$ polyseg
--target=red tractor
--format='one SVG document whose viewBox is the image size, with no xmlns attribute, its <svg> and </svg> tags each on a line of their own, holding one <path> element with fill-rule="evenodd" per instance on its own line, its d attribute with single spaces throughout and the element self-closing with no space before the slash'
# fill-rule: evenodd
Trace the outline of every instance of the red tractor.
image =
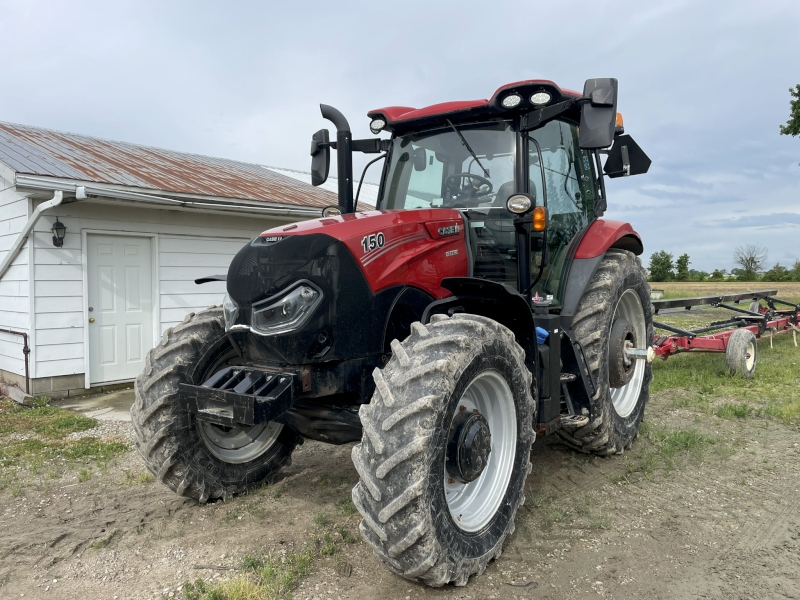
<svg viewBox="0 0 800 600">
<path fill-rule="evenodd" d="M 356 442 L 351 455 L 360 479 L 351 496 L 361 515 L 360 534 L 392 572 L 430 585 L 463 584 L 499 555 L 521 504 L 535 435 L 557 434 L 575 450 L 603 455 L 623 452 L 635 439 L 650 391 L 653 327 L 649 288 L 639 258 L 644 246 L 629 224 L 599 219 L 607 209 L 604 178 L 646 173 L 651 161 L 624 131 L 617 110 L 617 80 L 590 79 L 581 94 L 539 79 L 501 86 L 489 100 L 444 103 L 424 108 L 390 107 L 369 112 L 371 132 L 391 137 L 353 141 L 347 120 L 337 109 L 322 105 L 322 115 L 337 127 L 335 143 L 323 129 L 312 137 L 312 177 L 316 186 L 327 179 L 331 150 L 336 149 L 340 204 L 323 210 L 322 218 L 267 230 L 237 253 L 226 275 L 197 281 L 226 280 L 228 293 L 222 305 L 187 317 L 148 354 L 146 370 L 136 379 L 132 416 L 139 450 L 153 475 L 179 494 L 204 502 L 247 490 L 268 480 L 290 461 L 294 448 L 306 438 L 337 444 Z M 384 160 L 377 210 L 355 213 L 351 152 L 377 153 Z"/>
</svg>

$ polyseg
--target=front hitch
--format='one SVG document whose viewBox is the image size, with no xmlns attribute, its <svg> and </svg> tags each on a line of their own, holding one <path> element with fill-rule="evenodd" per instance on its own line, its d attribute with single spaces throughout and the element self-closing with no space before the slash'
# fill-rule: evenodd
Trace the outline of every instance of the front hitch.
<svg viewBox="0 0 800 600">
<path fill-rule="evenodd" d="M 225 368 L 217 372 L 200 386 L 184 383 L 179 384 L 181 402 L 186 409 L 195 415 L 197 419 L 219 425 L 231 427 L 244 425 L 249 426 L 273 421 L 293 405 L 298 377 L 291 373 L 283 373 L 250 367 L 234 366 Z"/>
</svg>

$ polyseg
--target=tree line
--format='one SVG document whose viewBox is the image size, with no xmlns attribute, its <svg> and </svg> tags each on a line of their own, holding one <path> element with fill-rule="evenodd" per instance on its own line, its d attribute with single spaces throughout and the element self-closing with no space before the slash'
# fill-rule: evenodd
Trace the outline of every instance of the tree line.
<svg viewBox="0 0 800 600">
<path fill-rule="evenodd" d="M 777 282 L 800 282 L 800 260 L 795 260 L 793 266 L 787 267 L 777 263 L 769 269 L 765 269 L 768 255 L 766 248 L 758 245 L 751 244 L 736 247 L 734 251 L 734 261 L 738 266 L 729 272 L 724 269 L 716 269 L 711 273 L 688 268 L 691 263 L 689 255 L 685 253 L 674 259 L 673 254 L 660 250 L 652 254 L 650 258 L 648 280 L 655 282 L 682 281 L 754 281 Z"/>
</svg>

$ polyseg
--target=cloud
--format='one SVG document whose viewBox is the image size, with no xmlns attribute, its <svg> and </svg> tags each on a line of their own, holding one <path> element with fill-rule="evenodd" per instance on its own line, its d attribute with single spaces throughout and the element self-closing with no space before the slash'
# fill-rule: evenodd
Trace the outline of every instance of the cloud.
<svg viewBox="0 0 800 600">
<path fill-rule="evenodd" d="M 773 213 L 762 215 L 751 215 L 734 218 L 727 220 L 720 220 L 713 223 L 714 227 L 735 228 L 757 228 L 768 227 L 772 228 L 793 227 L 800 226 L 800 213 Z M 800 240 L 798 240 L 798 246 L 800 246 Z"/>
<path fill-rule="evenodd" d="M 367 110 L 390 105 L 423 106 L 445 101 L 488 97 L 501 84 L 528 78 L 547 78 L 577 90 L 589 77 L 614 76 L 620 80 L 620 107 L 628 131 L 654 161 L 648 175 L 608 181 L 608 218 L 628 219 L 643 236 L 647 251 L 688 252 L 696 269 L 732 268 L 732 247 L 745 242 L 768 246 L 771 258 L 787 261 L 800 251 L 794 218 L 800 204 L 800 140 L 778 135 L 778 126 L 789 118 L 789 88 L 800 82 L 796 64 L 800 51 L 800 15 L 795 0 L 774 0 L 768 3 L 666 2 L 655 7 L 631 0 L 587 3 L 565 15 L 563 4 L 550 2 L 483 2 L 406 0 L 401 11 L 391 3 L 354 4 L 317 1 L 220 3 L 209 0 L 135 1 L 77 0 L 67 3 L 38 0 L 3 0 L 0 24 L 1 80 L 0 119 L 187 151 L 303 170 L 309 169 L 308 143 L 312 133 L 326 125 L 319 113 L 319 102 L 332 104 L 347 114 L 356 137 L 369 137 Z M 359 174 L 366 160 L 357 156 L 354 170 Z"/>
</svg>

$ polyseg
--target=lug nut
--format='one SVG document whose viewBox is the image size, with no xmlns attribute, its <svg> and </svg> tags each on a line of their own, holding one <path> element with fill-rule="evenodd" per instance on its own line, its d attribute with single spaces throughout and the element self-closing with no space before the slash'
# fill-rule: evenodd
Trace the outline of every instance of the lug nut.
<svg viewBox="0 0 800 600">
<path fill-rule="evenodd" d="M 448 481 L 449 484 L 451 484 L 455 483 L 455 480 L 453 478 L 449 478 Z"/>
<path fill-rule="evenodd" d="M 480 411 L 476 408 L 475 408 L 471 410 L 473 411 L 471 412 L 478 414 L 480 414 Z"/>
<path fill-rule="evenodd" d="M 466 406 L 461 405 L 460 407 L 459 405 L 459 410 L 462 411 L 466 410 Z"/>
</svg>

